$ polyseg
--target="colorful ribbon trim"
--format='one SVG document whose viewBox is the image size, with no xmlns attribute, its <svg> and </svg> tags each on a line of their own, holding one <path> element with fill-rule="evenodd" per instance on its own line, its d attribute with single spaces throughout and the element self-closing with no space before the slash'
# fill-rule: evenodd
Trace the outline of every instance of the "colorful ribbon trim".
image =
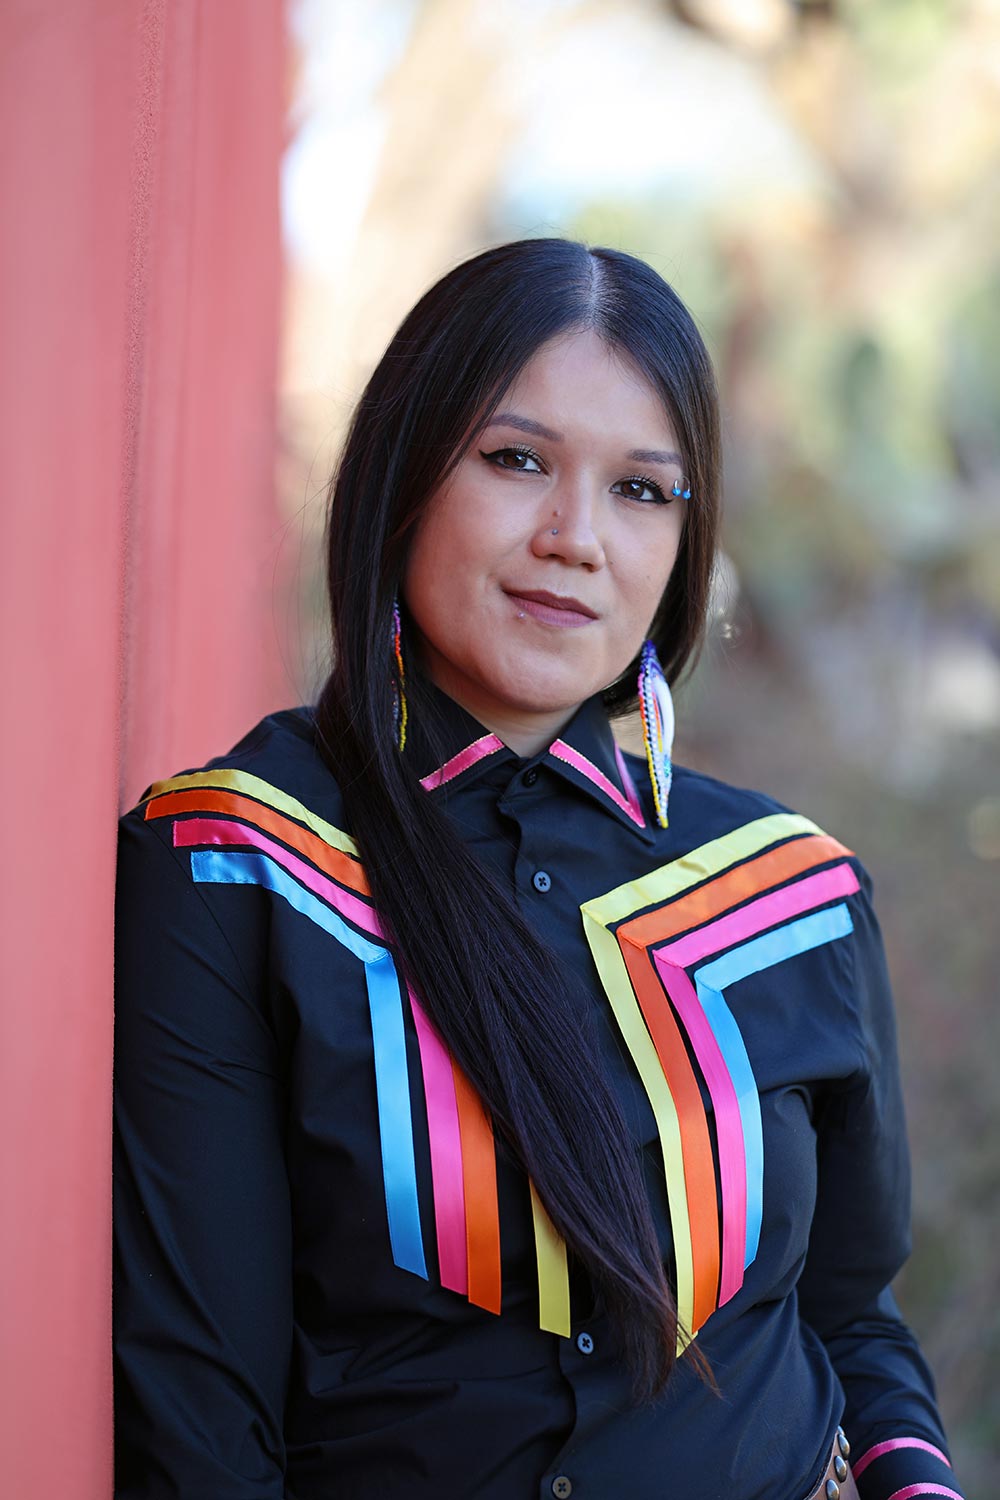
<svg viewBox="0 0 1000 1500">
<path fill-rule="evenodd" d="M 871 1463 L 887 1453 L 905 1449 L 915 1449 L 928 1453 L 951 1468 L 950 1461 L 944 1452 L 929 1442 L 914 1436 L 907 1436 L 883 1441 L 871 1447 L 850 1466 L 856 1480 Z"/>
<path fill-rule="evenodd" d="M 719 1304 L 726 1302 L 741 1287 L 744 1270 L 756 1256 L 762 1212 L 763 1154 L 758 1097 L 752 1071 L 737 1024 L 723 998 L 722 990 L 729 984 L 804 949 L 840 935 L 842 922 L 825 913 L 810 923 L 782 927 L 765 939 L 730 950 L 722 960 L 697 970 L 693 988 L 683 971 L 684 967 L 746 935 L 783 921 L 790 915 L 859 887 L 851 866 L 845 864 L 757 900 L 744 908 L 655 951 L 655 962 L 664 986 L 683 1022 L 708 1085 L 716 1115 L 725 1234 Z M 837 909 L 851 929 L 846 907 Z"/>
<path fill-rule="evenodd" d="M 678 1353 L 686 1346 L 694 1324 L 694 1271 L 691 1231 L 688 1212 L 682 1136 L 677 1105 L 633 993 L 615 936 L 604 926 L 589 917 L 589 903 L 583 907 L 587 938 L 603 985 L 620 1030 L 638 1071 L 655 1118 L 663 1159 L 676 1262 L 678 1327 Z"/>
<path fill-rule="evenodd" d="M 610 780 L 592 761 L 566 742 L 557 739 L 549 746 L 549 753 L 568 764 L 586 777 L 603 792 L 640 827 L 647 826 L 632 783 L 616 745 L 616 757 L 627 795 L 619 791 Z"/>
<path fill-rule="evenodd" d="M 469 1301 L 498 1314 L 501 1307 L 501 1264 L 495 1150 L 491 1126 L 478 1095 L 454 1058 L 452 1062 L 461 1138 L 464 1187 L 466 1206 L 466 1239 L 468 1262 Z"/>
<path fill-rule="evenodd" d="M 488 734 L 475 741 L 451 758 L 440 768 L 421 778 L 421 785 L 428 790 L 432 790 L 451 780 L 481 760 L 504 748 L 503 742 L 494 734 Z"/>
<path fill-rule="evenodd" d="M 780 813 L 755 820 L 581 907 L 584 930 L 604 988 L 653 1109 L 663 1156 L 676 1262 L 679 1354 L 716 1308 L 735 1294 L 758 1249 L 762 1211 L 763 1155 L 759 1100 L 749 1057 L 725 992 L 738 980 L 852 931 L 847 905 L 825 905 L 858 889 L 856 875 L 844 861 L 800 879 L 805 871 L 852 853 L 802 815 Z M 264 885 L 322 928 L 364 964 L 373 1040 L 375 1081 L 388 1227 L 395 1264 L 428 1278 L 419 1214 L 402 986 L 352 839 L 279 789 L 248 773 L 223 769 L 173 778 L 152 787 L 145 817 L 173 816 L 173 842 L 190 850 L 195 880 Z M 502 1267 L 493 1130 L 479 1097 L 412 991 L 407 992 L 418 1044 L 428 1127 L 440 1283 L 496 1314 L 501 1308 Z M 571 1326 L 567 1248 L 530 1182 L 541 1327 L 567 1337 Z M 643 816 L 620 752 L 616 754 L 625 796 L 585 758 L 561 745 L 559 752 L 637 821 Z M 488 735 L 423 781 L 437 786 L 502 746 Z M 698 1077 L 704 1078 L 716 1117 L 717 1164 Z"/>
<path fill-rule="evenodd" d="M 172 835 L 176 847 L 214 846 L 190 852 L 194 879 L 267 886 L 324 929 L 364 964 L 371 1022 L 384 1189 L 393 1258 L 398 1266 L 427 1278 L 416 1192 L 411 1105 L 399 978 L 376 913 L 354 843 L 344 833 L 262 779 L 234 771 L 212 771 L 155 783 L 145 810 L 146 818 L 173 816 Z M 494 1141 L 491 1126 L 479 1100 L 411 989 L 406 989 L 418 1042 L 426 1107 L 440 1282 L 490 1311 L 501 1311 L 501 1266 Z M 541 1326 L 568 1335 L 568 1281 L 564 1246 L 561 1263 L 550 1222 L 533 1207 L 539 1281 Z M 175 816 L 210 812 L 229 813 L 237 817 Z"/>
<path fill-rule="evenodd" d="M 616 764 L 626 798 L 642 827 L 646 825 L 639 796 L 636 787 L 628 770 L 621 747 L 615 741 L 614 752 Z"/>
<path fill-rule="evenodd" d="M 680 1156 L 692 1245 L 699 1246 L 699 1255 L 692 1260 L 691 1327 L 696 1331 L 716 1307 L 720 1265 L 716 1177 L 708 1122 L 695 1072 L 691 1066 L 681 1031 L 671 1007 L 663 1004 L 662 990 L 649 951 L 622 940 L 620 928 L 618 936 L 627 973 L 652 1038 L 669 1093 L 675 1104 L 680 1135 Z"/>
<path fill-rule="evenodd" d="M 733 1293 L 742 1282 L 742 1270 L 751 1264 L 757 1253 L 762 1219 L 763 1145 L 759 1098 L 753 1072 L 738 1025 L 722 994 L 725 988 L 788 957 L 849 933 L 853 927 L 849 912 L 843 904 L 784 926 L 730 951 L 694 972 L 695 987 L 702 1010 L 713 1030 L 735 1089 L 743 1133 L 746 1188 L 745 1248 L 742 1269 L 737 1270 L 741 1249 L 737 1225 L 732 1261 Z M 670 961 L 656 954 L 657 967 L 667 967 Z M 726 1262 L 724 1233 L 723 1273 L 725 1277 Z"/>
<path fill-rule="evenodd" d="M 792 923 L 786 919 L 858 888 L 852 867 L 845 863 L 762 897 L 760 893 L 809 867 L 852 852 L 802 815 L 781 813 L 753 821 L 640 878 L 583 905 L 584 928 L 605 991 L 647 1093 L 660 1133 L 677 1269 L 678 1349 L 680 1353 L 714 1309 L 736 1294 L 758 1249 L 762 1211 L 763 1151 L 757 1087 L 739 1028 L 723 994 L 737 980 L 852 930 L 850 916 L 844 904 Z M 718 1183 L 697 1075 L 692 1056 L 711 1097 L 718 1143 Z M 688 975 L 684 968 L 713 953 L 720 955 Z M 650 1067 L 650 1045 L 660 1066 Z M 756 897 L 737 912 L 732 907 Z"/>
<path fill-rule="evenodd" d="M 887 1500 L 916 1500 L 916 1497 L 925 1496 L 942 1497 L 942 1500 L 965 1500 L 958 1492 L 947 1486 L 935 1481 L 924 1481 L 908 1485 L 895 1491 L 889 1496 Z"/>
<path fill-rule="evenodd" d="M 195 817 L 174 821 L 173 832 L 175 846 L 182 847 L 205 844 L 224 846 L 239 846 L 255 848 L 267 854 L 316 894 L 329 903 L 346 918 L 373 936 L 384 941 L 384 934 L 373 907 L 357 895 L 313 868 L 310 864 L 256 827 L 241 822 L 218 818 Z"/>
<path fill-rule="evenodd" d="M 540 1317 L 540 1328 L 568 1337 L 571 1331 L 571 1314 L 566 1243 L 556 1229 L 538 1195 L 534 1183 L 529 1179 L 537 1264 Z"/>
<path fill-rule="evenodd" d="M 462 1150 L 455 1085 L 450 1054 L 411 989 L 409 996 L 420 1048 L 431 1157 L 440 1281 L 442 1285 L 465 1296 L 469 1291 L 466 1246 L 466 1215 Z"/>
<path fill-rule="evenodd" d="M 185 803 L 198 811 L 210 804 L 201 798 L 184 799 L 161 806 L 164 794 L 195 789 L 221 788 L 242 794 L 248 799 L 249 817 L 256 822 L 261 820 L 262 804 L 303 824 L 329 846 L 358 859 L 358 847 L 349 835 L 311 811 L 307 806 L 256 775 L 232 769 L 218 769 L 185 774 L 153 783 L 149 791 L 147 804 L 145 818 L 162 816 L 172 809 L 180 810 Z"/>
<path fill-rule="evenodd" d="M 332 909 L 289 875 L 288 870 L 264 853 L 212 850 L 193 850 L 190 857 L 193 878 L 199 882 L 255 884 L 271 890 L 336 939 L 364 964 L 374 1044 L 377 1102 L 385 1195 L 393 1258 L 397 1265 L 427 1279 L 419 1216 L 408 1076 L 399 981 L 391 954 L 364 939 Z M 173 825 L 183 832 L 184 823 Z"/>
<path fill-rule="evenodd" d="M 640 800 L 618 744 L 613 748 L 622 786 L 622 791 L 585 755 L 563 740 L 557 739 L 549 747 L 549 753 L 571 766 L 596 786 L 639 827 L 647 827 Z M 421 785 L 428 790 L 433 790 L 458 776 L 480 761 L 505 748 L 503 741 L 493 734 L 488 734 L 473 742 L 448 760 L 438 769 L 421 778 Z"/>
</svg>

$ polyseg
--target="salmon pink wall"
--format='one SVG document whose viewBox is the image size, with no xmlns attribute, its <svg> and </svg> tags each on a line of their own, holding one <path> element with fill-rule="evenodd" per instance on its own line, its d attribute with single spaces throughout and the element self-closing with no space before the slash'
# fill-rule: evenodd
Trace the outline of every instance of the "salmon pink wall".
<svg viewBox="0 0 1000 1500">
<path fill-rule="evenodd" d="M 4 800 L 0 916 L 0 1495 L 95 1500 L 112 1496 L 110 1167 L 113 1000 L 112 939 L 116 818 L 151 782 L 225 748 L 261 714 L 295 699 L 282 668 L 278 514 L 274 487 L 275 397 L 281 289 L 278 179 L 285 126 L 286 58 L 281 0 L 7 0 L 0 6 L 0 327 L 0 713 Z"/>
</svg>

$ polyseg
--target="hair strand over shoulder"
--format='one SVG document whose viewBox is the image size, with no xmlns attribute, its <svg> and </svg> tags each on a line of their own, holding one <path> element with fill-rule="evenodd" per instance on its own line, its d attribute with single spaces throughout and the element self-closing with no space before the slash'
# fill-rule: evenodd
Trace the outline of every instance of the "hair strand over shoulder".
<svg viewBox="0 0 1000 1500">
<path fill-rule="evenodd" d="M 697 502 L 688 511 L 679 554 L 651 630 L 670 682 L 696 661 L 703 641 L 716 539 L 720 469 L 718 398 L 709 354 L 691 316 L 671 287 L 646 262 L 620 251 L 559 238 L 535 238 L 498 245 L 454 267 L 423 295 L 397 329 L 359 399 L 328 494 L 327 576 L 334 664 L 316 705 L 318 747 L 341 785 L 351 831 L 359 846 L 377 907 L 415 991 L 492 1118 L 499 1143 L 524 1167 L 569 1251 L 583 1267 L 618 1336 L 638 1402 L 659 1392 L 676 1362 L 677 1307 L 663 1266 L 637 1151 L 572 993 L 537 932 L 458 834 L 446 812 L 423 790 L 395 743 L 392 708 L 392 611 L 412 533 L 425 507 L 524 366 L 546 341 L 577 329 L 593 329 L 662 395 Z M 603 693 L 608 712 L 624 712 L 634 704 L 638 659 Z M 420 674 L 408 667 L 407 689 L 413 714 L 421 713 Z M 711 1374 L 695 1340 L 685 1356 L 711 1384 Z"/>
</svg>

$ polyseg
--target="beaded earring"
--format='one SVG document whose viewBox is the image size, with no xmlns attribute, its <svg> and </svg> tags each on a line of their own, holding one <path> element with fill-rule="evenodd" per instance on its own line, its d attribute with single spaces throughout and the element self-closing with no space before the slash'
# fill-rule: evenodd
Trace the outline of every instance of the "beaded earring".
<svg viewBox="0 0 1000 1500">
<path fill-rule="evenodd" d="M 393 700 L 393 717 L 398 747 L 401 751 L 405 744 L 407 720 L 407 705 L 405 691 L 405 674 L 401 646 L 401 620 L 398 599 L 398 595 L 393 601 L 392 622 L 392 639 L 396 670 L 392 680 Z"/>
<path fill-rule="evenodd" d="M 638 692 L 644 742 L 657 819 L 661 827 L 668 827 L 668 802 L 672 776 L 671 754 L 675 723 L 672 696 L 652 639 L 647 639 L 643 646 L 638 677 Z"/>
</svg>

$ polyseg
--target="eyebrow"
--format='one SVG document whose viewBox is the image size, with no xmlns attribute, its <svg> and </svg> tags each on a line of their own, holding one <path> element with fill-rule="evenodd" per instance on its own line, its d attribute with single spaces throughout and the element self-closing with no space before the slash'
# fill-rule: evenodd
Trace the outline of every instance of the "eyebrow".
<svg viewBox="0 0 1000 1500">
<path fill-rule="evenodd" d="M 509 426 L 533 435 L 557 442 L 563 441 L 563 435 L 531 419 L 509 411 L 495 414 L 495 415 L 478 430 L 483 431 L 494 426 Z M 640 462 L 681 465 L 682 461 L 680 454 L 674 451 L 636 448 L 628 451 L 625 456 L 629 459 Z"/>
</svg>

